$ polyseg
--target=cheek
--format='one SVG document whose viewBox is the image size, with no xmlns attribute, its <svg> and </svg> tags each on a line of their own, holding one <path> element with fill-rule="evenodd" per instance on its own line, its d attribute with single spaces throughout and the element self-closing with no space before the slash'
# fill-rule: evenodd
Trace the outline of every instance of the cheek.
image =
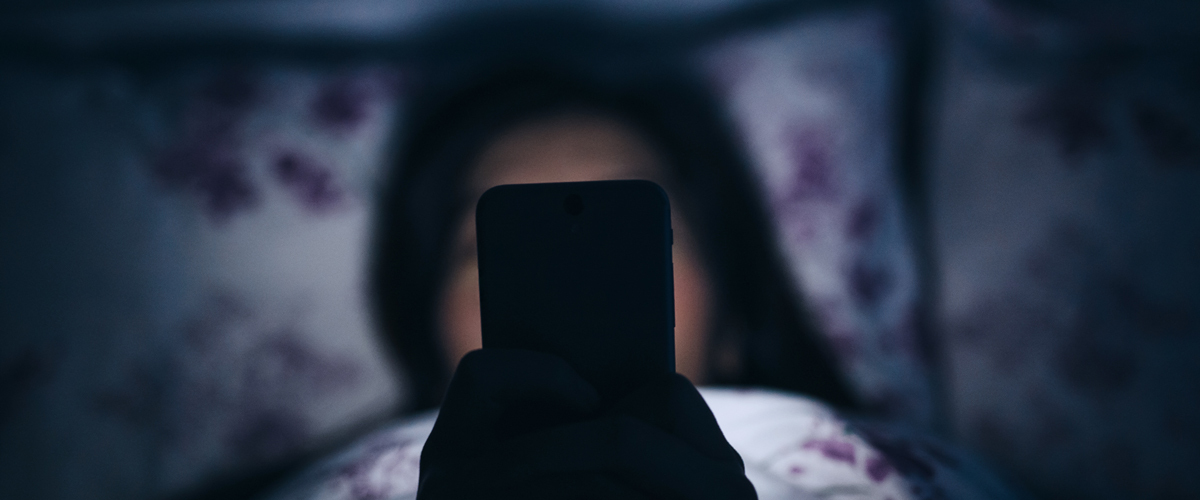
<svg viewBox="0 0 1200 500">
<path fill-rule="evenodd" d="M 448 365 L 452 369 L 456 367 L 459 360 L 468 352 L 481 348 L 481 328 L 477 266 L 473 262 L 468 265 L 462 265 L 451 274 L 441 300 L 440 323 Z"/>
<path fill-rule="evenodd" d="M 673 253 L 673 257 L 676 327 L 675 332 L 676 370 L 695 384 L 699 385 L 705 383 L 708 352 L 708 342 L 711 310 L 709 283 L 694 255 L 690 252 L 677 246 Z"/>
</svg>

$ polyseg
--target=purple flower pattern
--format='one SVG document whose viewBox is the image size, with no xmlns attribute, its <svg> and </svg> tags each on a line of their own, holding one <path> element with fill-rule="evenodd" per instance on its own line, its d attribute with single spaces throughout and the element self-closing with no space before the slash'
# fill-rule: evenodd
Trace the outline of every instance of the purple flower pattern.
<svg viewBox="0 0 1200 500">
<path fill-rule="evenodd" d="M 205 212 L 213 221 L 224 222 L 237 213 L 255 208 L 261 201 L 260 189 L 253 181 L 247 165 L 241 154 L 243 145 L 240 135 L 242 122 L 252 113 L 254 105 L 263 98 L 261 84 L 256 77 L 245 70 L 230 70 L 214 76 L 195 90 L 184 116 L 182 140 L 164 151 L 152 162 L 151 174 L 168 190 L 188 193 L 200 199 Z"/>
<path fill-rule="evenodd" d="M 307 212 L 317 214 L 330 211 L 344 206 L 348 195 L 342 187 L 337 184 L 333 171 L 307 157 L 295 152 L 283 152 L 276 158 L 274 165 L 275 178 Z"/>
<path fill-rule="evenodd" d="M 945 97 L 932 169 L 942 311 L 951 373 L 952 428 L 1046 496 L 1186 498 L 1196 496 L 1200 411 L 1195 403 L 1198 311 L 1190 257 L 1200 253 L 1191 194 L 1200 151 L 1197 99 L 1191 85 L 1143 69 L 1174 66 L 1172 59 L 1124 67 L 1072 64 L 1050 74 L 1004 61 L 1033 61 L 1066 46 L 1112 47 L 1154 31 L 1116 15 L 1116 22 L 1066 21 L 990 0 L 950 0 L 945 7 L 954 20 L 944 86 L 967 97 Z M 932 411 L 918 339 L 925 328 L 915 307 L 914 271 L 886 150 L 890 109 L 886 22 L 862 13 L 834 19 L 815 19 L 766 34 L 723 42 L 707 51 L 715 85 L 726 95 L 753 157 L 798 282 L 836 351 L 867 401 L 911 421 L 925 421 Z M 173 281 L 162 289 L 192 288 L 171 321 L 154 312 L 119 310 L 111 315 L 145 315 L 128 321 L 172 327 L 127 327 L 106 342 L 145 349 L 84 398 L 84 412 L 97 422 L 156 436 L 142 462 L 157 464 L 143 475 L 169 493 L 246 465 L 271 463 L 309 445 L 365 413 L 322 413 L 337 396 L 386 378 L 369 351 L 334 354 L 318 337 L 352 344 L 367 337 L 348 315 L 314 326 L 288 308 L 343 307 L 336 293 L 297 300 L 294 281 L 266 275 L 237 280 L 209 269 L 194 282 Z M 181 201 L 208 225 L 186 229 L 189 266 L 218 268 L 253 256 L 220 249 L 228 240 L 263 246 L 239 228 L 282 207 L 294 209 L 300 228 L 349 223 L 366 211 L 361 170 L 382 147 L 399 87 L 392 71 L 281 72 L 264 65 L 200 71 L 166 84 L 181 102 L 148 102 L 152 114 L 178 108 L 140 162 L 155 191 L 145 196 Z M 854 442 L 855 431 L 786 439 L 790 455 L 771 463 L 781 477 L 812 478 L 853 466 L 869 482 L 907 481 L 913 489 L 887 498 L 954 496 L 944 479 L 967 467 L 957 456 L 927 442 L 872 434 L 850 454 L 816 442 Z M 0 354 L 0 425 L 25 425 L 25 417 L 45 411 L 58 382 L 85 370 L 71 350 L 21 346 Z M 415 444 L 400 440 L 341 470 L 341 488 L 360 498 L 387 497 L 412 473 Z M 337 238 L 315 232 L 279 256 Z M 392 393 L 390 387 L 345 403 L 363 409 L 365 399 Z M 828 59 L 816 60 L 811 47 L 837 47 Z M 143 348 L 160 334 L 169 348 Z M 22 125 L 3 123 L 6 141 Z M 755 96 L 795 96 L 786 103 Z M 911 478 L 943 481 L 936 489 Z"/>
<path fill-rule="evenodd" d="M 279 322 L 253 302 L 227 291 L 213 293 L 204 308 L 182 326 L 186 346 L 167 370 L 174 371 L 168 379 L 177 381 L 168 389 L 173 396 L 160 402 L 150 402 L 157 411 L 164 412 L 158 425 L 165 425 L 164 451 L 177 461 L 221 461 L 223 467 L 245 467 L 272 463 L 308 448 L 328 424 L 313 421 L 312 402 L 333 400 L 340 393 L 354 390 L 362 383 L 363 369 L 355 359 L 334 354 L 313 345 L 306 334 L 290 320 Z M 146 400 L 146 395 L 134 400 Z"/>
<path fill-rule="evenodd" d="M 748 149 L 777 226 L 781 246 L 792 267 L 793 274 L 821 328 L 863 399 L 880 411 L 911 422 L 929 423 L 934 416 L 928 357 L 919 351 L 915 338 L 929 333 L 912 320 L 917 303 L 916 265 L 906 233 L 898 192 L 893 178 L 887 126 L 891 56 L 888 22 L 871 12 L 829 19 L 809 20 L 766 33 L 726 41 L 710 49 L 706 61 L 716 88 L 723 92 Z"/>
<path fill-rule="evenodd" d="M 761 500 L 793 500 L 813 498 L 852 498 L 876 500 L 930 500 L 948 498 L 963 500 L 1013 500 L 1020 498 L 964 452 L 901 427 L 848 422 L 820 403 L 801 397 L 777 392 L 737 389 L 704 388 L 700 390 L 731 445 L 740 453 Z M 406 499 L 416 498 L 420 451 L 437 415 L 428 414 L 390 424 L 336 456 L 310 469 L 270 496 L 268 500 L 362 500 L 383 498 Z"/>
<path fill-rule="evenodd" d="M 805 441 L 801 446 L 802 449 L 814 449 L 818 451 L 827 458 L 831 460 L 844 462 L 850 465 L 854 465 L 857 463 L 855 449 L 854 445 L 848 441 L 835 439 L 815 439 Z"/>
<path fill-rule="evenodd" d="M 1193 202 L 1200 184 L 1194 174 L 1200 163 L 1200 98 L 1194 79 L 1195 58 L 1174 53 L 1174 47 L 1196 42 L 1181 26 L 1195 23 L 1194 15 L 1178 10 L 1183 4 L 1078 6 L 1055 10 L 984 0 L 948 1 L 952 19 L 940 107 L 941 136 L 934 149 L 932 205 L 937 206 L 936 243 L 945 353 L 950 373 L 951 423 L 957 435 L 1045 498 L 1186 498 L 1200 496 L 1200 482 L 1193 473 L 1200 461 L 1200 405 L 1192 395 L 1200 391 L 1200 374 L 1193 360 L 1200 356 L 1200 275 L 1194 265 L 1200 224 Z"/>
<path fill-rule="evenodd" d="M 186 258 L 198 271 L 196 285 L 209 288 L 184 292 L 194 299 L 163 335 L 179 339 L 166 350 L 146 350 L 128 371 L 94 397 L 92 408 L 105 418 L 157 438 L 150 452 L 157 464 L 155 483 L 168 492 L 195 487 L 197 481 L 285 460 L 363 418 L 384 411 L 401 396 L 381 354 L 375 352 L 356 278 L 367 207 L 362 202 L 366 185 L 381 161 L 396 100 L 396 70 L 369 68 L 327 74 L 260 66 L 192 71 L 158 84 L 183 98 L 177 114 L 161 117 L 170 134 L 151 145 L 144 163 L 156 195 L 181 202 L 183 212 L 200 214 L 200 226 L 191 226 Z M 283 227 L 289 227 L 288 244 L 271 252 Z"/>
<path fill-rule="evenodd" d="M 876 465 L 865 466 L 851 457 L 880 457 L 865 440 L 847 431 L 846 424 L 821 404 L 795 396 L 751 390 L 701 389 L 702 393 L 731 443 L 747 463 L 747 467 L 765 474 L 752 476 L 763 500 L 804 498 L 821 491 L 852 491 L 860 498 L 878 500 L 909 498 L 904 480 Z M 365 438 L 342 453 L 315 467 L 275 493 L 269 500 L 361 500 L 385 498 L 414 499 L 417 486 L 420 452 L 436 416 L 426 415 L 393 424 Z M 776 482 L 789 487 L 771 489 Z M 773 496 L 770 491 L 791 492 Z M 799 442 L 794 446 L 786 446 L 790 442 Z"/>
<path fill-rule="evenodd" d="M 327 77 L 306 94 L 297 92 L 296 78 L 264 71 L 240 69 L 218 72 L 192 88 L 180 119 L 178 139 L 164 146 L 151 162 L 150 175 L 169 192 L 186 194 L 199 200 L 204 213 L 215 223 L 222 224 L 239 215 L 259 210 L 274 188 L 281 188 L 310 215 L 323 215 L 345 207 L 355 193 L 346 187 L 345 170 L 329 162 L 320 162 L 299 146 L 315 142 L 347 159 L 355 155 L 347 149 L 366 139 L 379 149 L 387 135 L 379 133 L 388 123 L 392 103 L 397 97 L 399 76 L 392 70 L 375 69 Z M 291 107 L 307 101 L 307 112 L 302 114 L 303 121 L 288 123 L 271 122 L 267 117 L 295 115 Z M 295 136 L 273 152 L 269 147 L 277 136 Z"/>
</svg>

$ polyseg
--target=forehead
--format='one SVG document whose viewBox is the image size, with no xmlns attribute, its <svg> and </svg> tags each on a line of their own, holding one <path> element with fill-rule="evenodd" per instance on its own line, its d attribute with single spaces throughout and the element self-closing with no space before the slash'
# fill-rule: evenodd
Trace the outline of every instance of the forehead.
<svg viewBox="0 0 1200 500">
<path fill-rule="evenodd" d="M 661 159 L 648 139 L 632 128 L 615 119 L 595 114 L 573 113 L 539 119 L 519 124 L 500 133 L 484 148 L 473 166 L 469 180 L 472 191 L 477 195 L 495 185 L 521 183 L 556 182 L 639 178 L 659 181 L 664 172 Z"/>
</svg>

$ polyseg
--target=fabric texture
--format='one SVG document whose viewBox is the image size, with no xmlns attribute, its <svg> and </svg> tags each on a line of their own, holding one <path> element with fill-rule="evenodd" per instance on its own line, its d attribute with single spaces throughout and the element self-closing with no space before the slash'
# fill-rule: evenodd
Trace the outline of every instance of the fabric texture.
<svg viewBox="0 0 1200 500">
<path fill-rule="evenodd" d="M 892 123 L 896 80 L 894 31 L 887 16 L 871 11 L 822 15 L 765 32 L 748 34 L 720 42 L 704 52 L 702 61 L 725 100 L 745 144 L 776 229 L 780 247 L 809 314 L 828 341 L 857 393 L 872 409 L 888 417 L 920 425 L 930 425 L 936 417 L 930 361 L 920 349 L 918 309 L 918 272 L 908 222 L 897 183 Z"/>
<path fill-rule="evenodd" d="M 714 388 L 700 389 L 729 443 L 739 452 L 760 500 L 871 499 L 886 500 L 927 499 L 1000 500 L 1021 498 L 971 456 L 957 448 L 892 426 L 848 421 L 817 401 L 781 392 Z M 437 416 L 434 412 L 391 424 L 364 438 L 332 458 L 317 465 L 270 496 L 268 500 L 322 500 L 413 499 L 416 495 L 421 450 Z"/>
<path fill-rule="evenodd" d="M 166 495 L 288 459 L 353 426 L 386 415 L 406 397 L 403 382 L 379 345 L 364 297 L 365 260 L 378 181 L 391 167 L 391 139 L 403 122 L 406 70 L 391 63 L 329 66 L 262 61 L 240 65 L 188 64 L 145 76 L 125 66 L 103 66 L 57 76 L 22 67 L 3 67 L 0 156 L 20 168 L 0 169 L 3 233 L 24 236 L 0 239 L 0 272 L 4 277 L 0 346 L 0 489 L 23 498 L 120 498 Z M 899 419 L 924 423 L 931 413 L 924 361 L 914 357 L 908 313 L 915 297 L 914 274 L 888 164 L 887 127 L 891 78 L 886 19 L 869 12 L 822 17 L 715 43 L 696 52 L 696 61 L 725 96 L 748 147 L 794 276 L 857 391 L 874 406 Z"/>
<path fill-rule="evenodd" d="M 89 68 L 65 74 L 49 74 L 19 67 L 5 67 L 0 78 L 0 109 L 4 110 L 0 146 L 0 225 L 0 405 L 0 498 L 155 498 L 201 485 L 212 478 L 252 470 L 282 461 L 349 427 L 390 412 L 405 393 L 397 375 L 381 353 L 367 312 L 362 286 L 375 180 L 398 107 L 398 75 L 387 67 L 301 68 L 266 63 L 246 68 L 198 64 L 148 76 L 120 67 Z"/>
<path fill-rule="evenodd" d="M 951 18 L 941 67 L 934 146 L 929 167 L 943 345 L 946 353 L 951 420 L 957 438 L 983 452 L 1047 498 L 1196 498 L 1200 493 L 1200 372 L 1200 212 L 1200 98 L 1196 57 L 1176 50 L 1185 39 L 1195 48 L 1200 6 L 1192 2 L 1102 2 L 1036 10 L 1015 2 L 948 1 Z"/>
<path fill-rule="evenodd" d="M 695 57 L 725 100 L 750 155 L 792 275 L 857 391 L 892 418 L 921 426 L 935 415 L 930 365 L 944 364 L 953 435 L 1049 498 L 1194 498 L 1200 491 L 1200 376 L 1200 236 L 1200 103 L 1194 52 L 1195 3 L 1068 2 L 1038 13 L 1030 2 L 943 0 L 931 81 L 927 175 L 936 296 L 922 296 L 892 158 L 898 76 L 894 22 L 877 11 L 833 12 L 714 42 Z M 393 63 L 345 65 L 255 60 L 234 64 L 175 61 L 154 70 L 104 62 L 65 68 L 0 62 L 0 497 L 51 499 L 160 498 L 286 460 L 341 432 L 389 413 L 406 397 L 404 383 L 379 348 L 361 287 L 378 176 L 391 167 L 390 139 L 403 124 L 406 70 Z M 932 334 L 945 357 L 928 361 L 917 349 L 916 303 L 936 300 Z M 869 439 L 878 451 L 909 449 L 926 458 L 939 456 L 918 434 Z M 931 469 L 893 457 L 911 489 Z M 381 455 L 380 460 L 411 460 L 410 455 Z"/>
</svg>

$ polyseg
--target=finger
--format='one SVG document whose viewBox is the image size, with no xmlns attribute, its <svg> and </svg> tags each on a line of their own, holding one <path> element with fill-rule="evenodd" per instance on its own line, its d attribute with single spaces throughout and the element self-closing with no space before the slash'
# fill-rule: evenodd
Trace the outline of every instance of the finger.
<svg viewBox="0 0 1200 500">
<path fill-rule="evenodd" d="M 485 469 L 500 484 L 512 485 L 529 483 L 547 475 L 599 471 L 609 471 L 618 481 L 655 498 L 737 499 L 755 498 L 753 488 L 745 477 L 741 462 L 714 459 L 697 451 L 678 438 L 640 420 L 624 415 L 618 415 L 553 428 L 524 435 L 504 442 L 482 457 L 485 462 L 472 468 Z"/>
<path fill-rule="evenodd" d="M 487 349 L 469 352 L 461 361 L 452 380 L 430 440 L 436 445 L 444 440 L 479 445 L 503 439 L 531 430 L 587 418 L 599 410 L 600 399 L 593 388 L 576 373 L 562 358 L 550 354 L 518 349 Z"/>
<path fill-rule="evenodd" d="M 640 494 L 614 479 L 606 471 L 614 456 L 613 442 L 616 430 L 610 421 L 592 420 L 519 436 L 499 445 L 493 444 L 474 456 L 432 464 L 422 463 L 418 499 L 533 498 L 644 498 Z"/>
<path fill-rule="evenodd" d="M 616 420 L 618 427 L 619 456 L 612 471 L 624 482 L 655 498 L 717 499 L 726 500 L 757 499 L 756 492 L 744 473 L 743 465 L 739 457 L 736 462 L 715 459 L 697 450 L 676 436 L 665 432 L 638 419 L 626 416 L 617 416 Z"/>
<path fill-rule="evenodd" d="M 672 374 L 641 387 L 621 400 L 607 413 L 628 415 L 643 421 L 679 438 L 699 452 L 714 459 L 733 462 L 742 465 L 741 457 L 725 438 L 715 418 L 707 404 L 696 388 L 682 375 Z"/>
</svg>

